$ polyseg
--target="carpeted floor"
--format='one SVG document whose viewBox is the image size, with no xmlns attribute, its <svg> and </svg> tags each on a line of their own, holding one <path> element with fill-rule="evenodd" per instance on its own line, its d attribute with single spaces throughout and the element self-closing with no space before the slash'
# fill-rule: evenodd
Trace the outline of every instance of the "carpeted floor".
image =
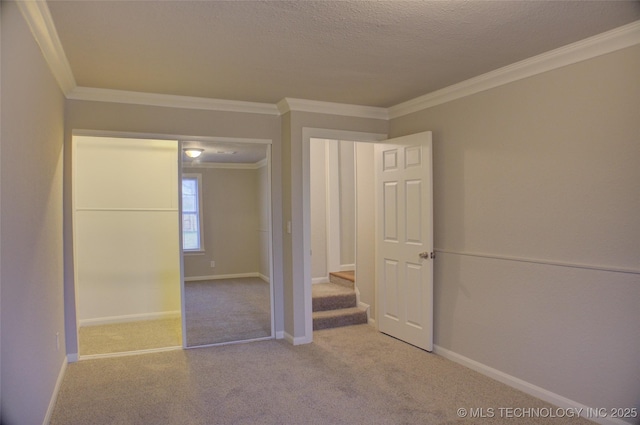
<svg viewBox="0 0 640 425">
<path fill-rule="evenodd" d="M 182 326 L 180 317 L 174 318 L 149 320 L 101 325 L 79 327 L 79 348 L 81 356 L 101 354 L 109 354 L 152 349 L 182 346 Z"/>
<path fill-rule="evenodd" d="M 231 279 L 185 282 L 185 303 L 186 339 L 188 347 L 269 337 L 271 332 L 270 285 L 260 278 L 235 278 Z"/>
<path fill-rule="evenodd" d="M 367 324 L 314 332 L 313 344 L 294 346 L 280 340 L 272 340 L 116 358 L 81 361 L 68 366 L 53 414 L 51 425 L 151 424 L 155 425 L 272 424 L 472 424 L 477 423 L 531 425 L 542 420 L 528 418 L 512 419 L 500 417 L 498 408 L 542 408 L 550 405 L 457 364 L 377 332 Z M 459 408 L 494 410 L 494 418 L 475 419 L 458 417 Z M 544 424 L 591 424 L 582 418 L 542 419 Z"/>
</svg>

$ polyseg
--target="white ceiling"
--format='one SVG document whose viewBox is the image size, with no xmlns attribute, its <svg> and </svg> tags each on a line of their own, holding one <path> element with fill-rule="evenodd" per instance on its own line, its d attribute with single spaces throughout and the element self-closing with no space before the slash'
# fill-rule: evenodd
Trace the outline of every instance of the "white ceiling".
<svg viewBox="0 0 640 425">
<path fill-rule="evenodd" d="M 640 19 L 640 1 L 228 1 L 84 1 L 48 0 L 49 9 L 78 86 L 254 102 L 276 103 L 285 97 L 371 106 L 388 107 L 513 63 Z"/>
<path fill-rule="evenodd" d="M 186 154 L 182 153 L 182 161 L 184 167 L 194 167 L 203 166 L 208 163 L 223 164 L 250 164 L 254 167 L 260 166 L 261 161 L 267 158 L 268 145 L 259 143 L 235 142 L 203 141 L 182 140 L 182 146 L 183 150 L 189 148 L 199 148 L 204 150 L 202 154 L 196 159 L 189 158 Z"/>
</svg>

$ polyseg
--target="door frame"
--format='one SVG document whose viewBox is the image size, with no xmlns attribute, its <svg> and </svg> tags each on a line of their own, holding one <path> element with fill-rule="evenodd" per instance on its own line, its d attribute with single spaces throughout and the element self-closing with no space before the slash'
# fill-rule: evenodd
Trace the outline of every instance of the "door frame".
<svg viewBox="0 0 640 425">
<path fill-rule="evenodd" d="M 71 133 L 71 150 L 72 164 L 74 164 L 76 159 L 76 151 L 73 139 L 76 136 L 122 138 L 141 139 L 152 139 L 173 140 L 177 141 L 179 151 L 177 169 L 177 178 L 181 180 L 182 172 L 182 162 L 181 157 L 182 141 L 187 140 L 209 142 L 226 142 L 264 144 L 269 145 L 267 162 L 268 166 L 269 206 L 269 248 L 271 313 L 271 339 L 276 338 L 275 325 L 275 313 L 274 265 L 273 206 L 273 175 L 272 161 L 273 139 L 267 139 L 206 136 L 195 136 L 160 133 L 155 133 L 81 129 L 73 129 Z M 75 331 L 75 350 L 68 350 L 67 357 L 68 362 L 80 361 L 79 344 L 78 295 L 76 279 L 77 275 L 75 236 L 75 219 L 73 215 L 75 198 L 72 192 L 76 189 L 73 187 L 74 171 L 72 165 L 71 188 L 71 207 L 72 215 L 71 219 L 72 233 L 71 249 L 73 258 L 73 272 L 71 278 L 71 284 L 73 288 L 73 303 L 69 304 L 65 303 L 65 323 L 73 323 Z M 184 306 L 184 271 L 182 241 L 182 222 L 180 218 L 179 223 L 180 286 L 180 297 L 182 329 L 182 349 L 186 349 L 186 336 Z M 178 180 L 178 190 L 179 216 L 181 215 L 182 207 L 181 184 Z M 164 351 L 162 348 L 157 351 Z"/>
<path fill-rule="evenodd" d="M 294 344 L 312 343 L 313 337 L 312 306 L 311 248 L 310 205 L 310 147 L 311 139 L 327 139 L 374 143 L 383 141 L 388 139 L 388 135 L 384 133 L 373 133 L 319 128 L 303 127 L 302 132 L 302 217 L 303 220 L 302 249 L 301 255 L 302 263 L 304 310 L 304 336 L 295 339 Z"/>
</svg>

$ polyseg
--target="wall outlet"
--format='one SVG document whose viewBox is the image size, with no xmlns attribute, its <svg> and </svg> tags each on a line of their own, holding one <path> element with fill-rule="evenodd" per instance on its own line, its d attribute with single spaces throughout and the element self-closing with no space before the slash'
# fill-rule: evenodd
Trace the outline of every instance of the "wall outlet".
<svg viewBox="0 0 640 425">
<path fill-rule="evenodd" d="M 215 261 L 211 261 L 210 264 L 211 268 L 215 268 Z"/>
</svg>

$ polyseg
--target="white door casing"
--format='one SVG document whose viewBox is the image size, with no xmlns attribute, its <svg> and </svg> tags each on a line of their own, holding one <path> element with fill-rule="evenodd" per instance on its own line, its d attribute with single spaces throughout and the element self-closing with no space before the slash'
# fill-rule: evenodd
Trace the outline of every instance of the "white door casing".
<svg viewBox="0 0 640 425">
<path fill-rule="evenodd" d="M 377 322 L 380 331 L 428 351 L 433 350 L 433 223 L 432 190 L 432 132 L 424 132 L 385 141 L 375 147 L 376 218 L 376 276 Z"/>
</svg>

